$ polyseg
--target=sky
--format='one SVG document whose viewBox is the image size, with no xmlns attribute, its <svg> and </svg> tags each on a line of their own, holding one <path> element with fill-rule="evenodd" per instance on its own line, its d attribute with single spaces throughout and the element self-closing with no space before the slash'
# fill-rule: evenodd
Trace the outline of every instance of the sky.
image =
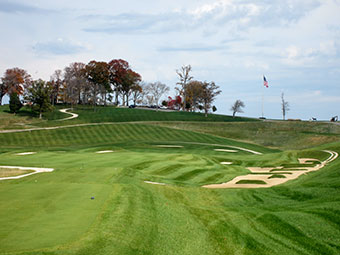
<svg viewBox="0 0 340 255">
<path fill-rule="evenodd" d="M 327 120 L 340 113 L 340 0 L 260 0 L 256 1 L 240 0 L 142 0 L 127 0 L 123 1 L 111 0 L 60 0 L 56 1 L 44 0 L 0 0 L 0 77 L 9 68 L 18 67 L 26 70 L 35 79 L 49 80 L 55 70 L 64 68 L 73 62 L 108 61 L 115 59 L 123 59 L 129 62 L 133 70 L 139 73 L 145 82 L 161 81 L 171 88 L 169 95 L 174 96 L 178 76 L 175 71 L 185 65 L 191 65 L 194 79 L 202 81 L 215 82 L 222 91 L 214 103 L 219 114 L 231 114 L 230 107 L 238 98 L 245 103 L 244 113 L 239 116 L 260 117 L 262 114 L 262 103 L 265 118 L 282 119 L 281 100 L 281 93 L 289 104 L 288 118 L 310 119 L 311 117 Z M 270 88 L 263 87 L 263 74 L 267 79 Z"/>
</svg>

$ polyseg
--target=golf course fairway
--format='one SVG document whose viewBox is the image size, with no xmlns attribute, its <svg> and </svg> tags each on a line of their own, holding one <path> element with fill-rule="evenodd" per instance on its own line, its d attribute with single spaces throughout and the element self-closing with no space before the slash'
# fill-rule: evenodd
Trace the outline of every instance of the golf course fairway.
<svg viewBox="0 0 340 255">
<path fill-rule="evenodd" d="M 285 124 L 285 129 L 277 135 L 295 135 L 294 142 L 284 141 L 282 146 L 266 146 L 272 138 L 260 134 L 252 140 L 250 122 L 220 123 L 191 122 L 186 125 L 183 120 L 160 123 L 150 117 L 150 122 L 125 122 L 85 123 L 86 117 L 79 111 L 79 118 L 60 122 L 61 128 L 0 133 L 0 166 L 13 166 L 54 169 L 49 172 L 41 172 L 17 179 L 0 181 L 0 254 L 26 255 L 93 254 L 304 254 L 340 254 L 340 158 L 335 158 L 316 171 L 309 172 L 279 185 L 265 188 L 233 188 L 213 189 L 203 188 L 204 185 L 226 183 L 236 177 L 251 174 L 249 169 L 275 169 L 266 173 L 272 178 L 282 178 L 308 164 L 311 168 L 329 159 L 331 152 L 340 153 L 340 131 L 335 126 L 320 130 L 323 124 L 307 125 L 308 132 L 294 122 Z M 280 126 L 274 123 L 254 122 L 259 130 L 278 130 Z M 307 145 L 302 142 L 313 137 L 318 137 L 318 144 Z M 235 139 L 237 129 L 242 133 L 249 131 L 245 139 Z M 68 127 L 67 122 L 86 125 Z M 203 132 L 207 125 L 211 126 L 210 131 Z M 40 126 L 53 126 L 47 123 Z"/>
</svg>

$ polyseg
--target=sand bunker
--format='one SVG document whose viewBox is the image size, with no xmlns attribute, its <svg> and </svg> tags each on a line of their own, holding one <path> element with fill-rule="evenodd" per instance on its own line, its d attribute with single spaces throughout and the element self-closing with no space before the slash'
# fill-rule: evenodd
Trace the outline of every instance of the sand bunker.
<svg viewBox="0 0 340 255">
<path fill-rule="evenodd" d="M 29 155 L 36 154 L 36 152 L 24 152 L 22 153 L 18 153 L 14 155 Z"/>
<path fill-rule="evenodd" d="M 324 152 L 331 154 L 329 158 L 319 163 L 314 166 L 310 166 L 294 168 L 272 167 L 263 168 L 259 167 L 250 167 L 248 168 L 253 174 L 244 175 L 235 177 L 234 179 L 228 182 L 220 184 L 215 184 L 205 185 L 201 187 L 208 188 L 253 188 L 270 187 L 284 183 L 290 180 L 298 178 L 300 176 L 309 172 L 316 171 L 322 168 L 327 164 L 333 161 L 338 157 L 338 153 L 333 151 L 329 151 L 325 150 Z M 309 162 L 320 162 L 316 159 L 303 158 L 299 159 L 300 164 L 312 164 Z M 251 182 L 262 181 L 265 183 L 263 184 L 248 183 L 236 184 L 241 181 Z M 279 176 L 282 178 L 275 178 Z"/>
<path fill-rule="evenodd" d="M 21 179 L 19 178 L 21 178 L 35 174 L 45 172 L 51 172 L 55 170 L 52 168 L 44 168 L 30 167 L 12 166 L 0 166 L 0 168 L 14 169 L 27 170 L 35 171 L 33 172 L 17 176 L 9 177 L 4 177 L 0 178 L 0 180 Z"/>
<path fill-rule="evenodd" d="M 225 165 L 231 165 L 233 163 L 231 162 L 220 162 L 220 164 Z"/>
<path fill-rule="evenodd" d="M 156 147 L 169 148 L 181 148 L 184 146 L 178 145 L 155 145 Z"/>
<path fill-rule="evenodd" d="M 105 150 L 103 151 L 99 151 L 95 152 L 98 154 L 109 153 L 115 152 L 112 150 Z"/>
<path fill-rule="evenodd" d="M 229 152 L 233 153 L 237 152 L 237 150 L 223 149 L 213 149 L 216 151 L 225 152 Z"/>
<path fill-rule="evenodd" d="M 148 181 L 144 181 L 145 183 L 157 185 L 167 185 L 164 183 L 154 182 Z"/>
</svg>

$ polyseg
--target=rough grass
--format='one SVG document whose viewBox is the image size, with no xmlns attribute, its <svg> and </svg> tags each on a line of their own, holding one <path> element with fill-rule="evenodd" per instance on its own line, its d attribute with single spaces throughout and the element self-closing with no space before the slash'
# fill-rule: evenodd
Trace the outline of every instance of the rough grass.
<svg viewBox="0 0 340 255">
<path fill-rule="evenodd" d="M 237 182 L 235 183 L 237 184 L 266 184 L 266 182 L 262 180 L 241 180 Z"/>
<path fill-rule="evenodd" d="M 25 108 L 26 107 L 23 108 L 15 115 L 9 112 L 9 106 L 7 105 L 3 105 L 1 106 L 0 107 L 0 130 L 3 129 L 19 129 L 31 127 L 30 125 L 39 122 L 39 120 L 35 118 L 34 117 L 29 109 Z"/>
<path fill-rule="evenodd" d="M 301 149 L 312 148 L 319 145 L 340 141 L 340 126 L 329 123 L 306 122 L 264 121 L 256 122 L 213 123 L 171 122 L 163 122 L 155 123 L 153 124 L 169 127 L 187 130 L 191 130 L 199 132 L 211 134 L 227 138 L 240 140 L 246 142 L 256 143 L 268 147 L 286 150 L 291 149 Z"/>
<path fill-rule="evenodd" d="M 281 174 L 274 174 L 270 176 L 269 179 L 276 178 L 285 178 L 287 177 Z"/>
</svg>

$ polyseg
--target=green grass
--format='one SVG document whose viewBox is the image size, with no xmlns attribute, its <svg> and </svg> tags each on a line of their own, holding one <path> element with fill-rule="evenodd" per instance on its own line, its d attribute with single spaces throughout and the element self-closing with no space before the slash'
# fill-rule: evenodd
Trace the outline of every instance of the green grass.
<svg viewBox="0 0 340 255">
<path fill-rule="evenodd" d="M 301 157 L 324 160 L 330 155 L 321 151 L 326 149 L 340 152 L 340 142 L 336 142 L 338 130 L 332 126 L 307 126 L 314 134 L 306 134 L 303 126 L 296 129 L 296 123 L 287 124 L 285 134 L 294 136 L 298 141 L 290 139 L 281 141 L 286 144 L 273 149 L 263 146 L 272 139 L 276 143 L 285 136 L 274 134 L 281 126 L 259 122 L 252 122 L 259 128 L 266 128 L 269 135 L 264 135 L 265 130 L 259 131 L 261 138 L 257 137 L 252 125 L 235 123 L 204 123 L 196 121 L 196 126 L 191 123 L 181 130 L 182 123 L 117 123 L 25 132 L 0 134 L 0 165 L 11 165 L 55 168 L 52 173 L 41 173 L 17 180 L 0 181 L 0 254 L 25 255 L 36 255 L 181 254 L 340 254 L 340 159 L 335 160 L 321 169 L 274 187 L 263 189 L 204 189 L 200 185 L 227 182 L 237 176 L 250 173 L 246 168 L 252 166 L 263 167 L 296 164 Z M 256 155 L 242 151 L 235 153 L 215 152 L 215 148 L 231 148 L 227 146 L 236 146 L 258 151 L 264 154 Z M 308 144 L 309 149 L 301 150 L 302 143 L 315 136 L 330 137 L 335 140 L 320 139 L 318 145 Z M 244 139 L 223 131 L 229 127 L 235 133 L 238 126 L 239 135 L 246 134 Z M 181 145 L 181 148 L 160 148 L 155 145 Z M 17 156 L 17 152 L 37 151 L 33 155 Z M 167 185 L 151 185 L 143 181 L 161 182 Z M 112 153 L 96 154 L 102 150 L 114 150 Z M 234 162 L 232 165 L 220 165 L 222 161 Z M 249 144 L 236 140 L 248 140 Z"/>
<path fill-rule="evenodd" d="M 259 120 L 248 118 L 243 118 L 239 117 L 233 118 L 230 116 L 214 114 L 209 114 L 206 118 L 203 113 L 186 112 L 178 111 L 161 111 L 143 109 L 118 108 L 111 106 L 99 106 L 95 108 L 86 106 L 77 106 L 71 111 L 80 115 L 78 118 L 70 120 L 60 123 L 56 123 L 52 121 L 41 123 L 44 126 L 49 126 L 57 124 L 62 125 L 86 123 L 118 122 L 161 121 L 184 121 L 207 122 L 220 122 L 249 121 L 253 122 Z M 50 120 L 54 120 L 60 118 L 60 113 L 54 111 L 45 116 Z"/>
<path fill-rule="evenodd" d="M 285 178 L 287 177 L 281 174 L 275 174 L 271 175 L 268 179 L 277 178 Z"/>
<path fill-rule="evenodd" d="M 303 149 L 312 148 L 326 143 L 339 142 L 340 140 L 340 126 L 329 123 L 303 122 L 271 121 L 259 122 L 241 122 L 219 123 L 209 123 L 177 122 L 159 122 L 153 124 L 184 130 L 188 130 L 211 134 L 227 138 L 234 139 L 257 144 L 272 148 L 276 148 L 285 150 L 292 149 Z"/>
<path fill-rule="evenodd" d="M 237 182 L 235 183 L 237 184 L 266 184 L 266 182 L 261 180 L 241 180 Z"/>
</svg>

